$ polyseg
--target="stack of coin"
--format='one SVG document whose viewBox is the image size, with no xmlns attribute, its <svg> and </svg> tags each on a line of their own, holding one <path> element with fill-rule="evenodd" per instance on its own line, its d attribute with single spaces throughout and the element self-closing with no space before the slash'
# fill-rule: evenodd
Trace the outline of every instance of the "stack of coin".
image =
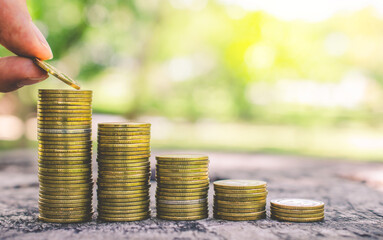
<svg viewBox="0 0 383 240">
<path fill-rule="evenodd" d="M 313 222 L 320 221 L 324 220 L 324 203 L 320 201 L 305 199 L 274 199 L 276 200 L 271 200 L 271 204 L 270 208 L 271 212 L 271 217 L 276 220 L 296 222 Z"/>
<path fill-rule="evenodd" d="M 266 218 L 266 201 L 267 195 L 266 182 L 255 180 L 220 180 L 214 182 L 214 189 L 215 193 L 214 198 L 214 217 L 218 219 L 237 221 L 256 220 Z"/>
<path fill-rule="evenodd" d="M 203 219 L 208 217 L 208 203 L 207 199 L 209 186 L 208 169 L 209 160 L 207 155 L 197 155 L 189 154 L 185 155 L 181 154 L 175 154 L 171 155 L 161 155 L 156 157 L 157 161 L 156 170 L 157 188 L 156 195 L 157 217 L 166 220 L 194 220 Z"/>
<path fill-rule="evenodd" d="M 101 221 L 135 221 L 147 219 L 150 215 L 150 202 L 149 198 L 150 178 L 150 125 L 149 123 L 138 123 L 129 122 L 125 123 L 102 123 L 98 125 L 98 182 L 98 216 Z"/>
<path fill-rule="evenodd" d="M 92 191 L 93 185 L 91 163 L 92 150 L 91 133 L 91 111 L 92 91 L 60 90 L 39 90 L 38 109 L 38 145 L 39 181 L 40 185 L 39 194 L 39 218 L 44 221 L 58 223 L 70 223 L 87 221 L 91 219 L 92 213 Z"/>
</svg>

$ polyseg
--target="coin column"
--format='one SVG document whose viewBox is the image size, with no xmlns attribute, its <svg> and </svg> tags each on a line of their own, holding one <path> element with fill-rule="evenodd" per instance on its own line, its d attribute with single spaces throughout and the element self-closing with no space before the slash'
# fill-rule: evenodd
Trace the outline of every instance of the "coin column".
<svg viewBox="0 0 383 240">
<path fill-rule="evenodd" d="M 214 189 L 215 193 L 214 198 L 214 218 L 220 219 L 238 221 L 256 220 L 266 218 L 266 201 L 267 195 L 266 182 L 254 180 L 220 180 L 214 182 Z"/>
<path fill-rule="evenodd" d="M 98 129 L 98 156 L 97 160 L 99 169 L 98 174 L 98 218 L 103 221 L 135 221 L 147 219 L 150 215 L 150 202 L 149 198 L 150 178 L 150 124 L 146 123 L 100 123 Z"/>
<path fill-rule="evenodd" d="M 50 90 L 39 90 L 38 107 L 38 162 L 39 168 L 38 173 L 40 187 L 39 188 L 39 219 L 46 222 L 59 223 L 71 223 L 87 221 L 91 219 L 92 215 L 92 189 L 93 187 L 91 163 L 92 148 L 91 135 L 91 118 L 92 112 L 91 107 L 92 95 L 92 91 Z"/>
<path fill-rule="evenodd" d="M 209 186 L 208 169 L 209 160 L 207 155 L 182 155 L 176 154 L 174 155 L 161 155 L 156 157 L 157 160 L 156 171 L 157 186 L 156 195 L 157 217 L 162 219 L 171 220 L 194 220 L 203 219 L 208 217 L 208 203 L 207 199 Z"/>
<path fill-rule="evenodd" d="M 324 203 L 320 201 L 305 199 L 275 199 L 270 201 L 270 208 L 271 218 L 282 221 L 299 222 L 313 222 L 320 221 L 324 220 L 325 215 L 324 214 Z"/>
</svg>

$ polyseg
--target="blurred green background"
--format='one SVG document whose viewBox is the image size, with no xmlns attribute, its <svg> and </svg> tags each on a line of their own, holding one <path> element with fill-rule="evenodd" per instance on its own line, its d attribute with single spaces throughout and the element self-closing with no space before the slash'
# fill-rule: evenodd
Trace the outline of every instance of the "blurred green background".
<svg viewBox="0 0 383 240">
<path fill-rule="evenodd" d="M 381 160 L 383 156 L 383 67 L 383 5 L 378 1 L 294 1 L 202 0 L 28 0 L 28 6 L 34 21 L 48 39 L 55 57 L 51 63 L 80 82 L 83 88 L 94 91 L 94 122 L 128 119 L 152 122 L 153 126 L 153 148 L 283 153 L 358 160 Z M 50 77 L 46 82 L 24 88 L 14 93 L 0 94 L 0 150 L 35 146 L 37 88 L 67 88 L 64 84 Z M 12 55 L 5 49 L 0 47 L 0 56 Z"/>
</svg>

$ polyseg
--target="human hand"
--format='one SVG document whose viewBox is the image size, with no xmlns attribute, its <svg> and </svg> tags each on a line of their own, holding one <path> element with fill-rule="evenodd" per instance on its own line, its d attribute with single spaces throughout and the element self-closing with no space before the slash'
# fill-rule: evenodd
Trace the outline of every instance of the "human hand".
<svg viewBox="0 0 383 240">
<path fill-rule="evenodd" d="M 15 90 L 23 86 L 40 82 L 48 77 L 47 73 L 34 64 L 32 60 L 26 57 L 36 57 L 42 60 L 52 59 L 53 55 L 49 45 L 42 34 L 34 24 L 32 21 L 26 5 L 26 0 L 0 0 L 0 44 L 19 56 L 4 57 L 0 58 L 0 92 L 7 92 Z"/>
</svg>

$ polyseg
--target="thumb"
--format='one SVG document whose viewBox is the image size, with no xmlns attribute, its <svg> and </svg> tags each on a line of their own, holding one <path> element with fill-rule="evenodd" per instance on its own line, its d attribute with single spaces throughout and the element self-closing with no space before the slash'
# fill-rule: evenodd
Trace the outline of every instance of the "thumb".
<svg viewBox="0 0 383 240">
<path fill-rule="evenodd" d="M 21 56 L 32 57 L 36 57 L 43 60 L 51 59 L 53 56 L 49 45 L 40 31 L 32 21 L 27 8 L 25 0 L 0 0 L 0 44 L 1 44 L 14 53 Z"/>
</svg>

